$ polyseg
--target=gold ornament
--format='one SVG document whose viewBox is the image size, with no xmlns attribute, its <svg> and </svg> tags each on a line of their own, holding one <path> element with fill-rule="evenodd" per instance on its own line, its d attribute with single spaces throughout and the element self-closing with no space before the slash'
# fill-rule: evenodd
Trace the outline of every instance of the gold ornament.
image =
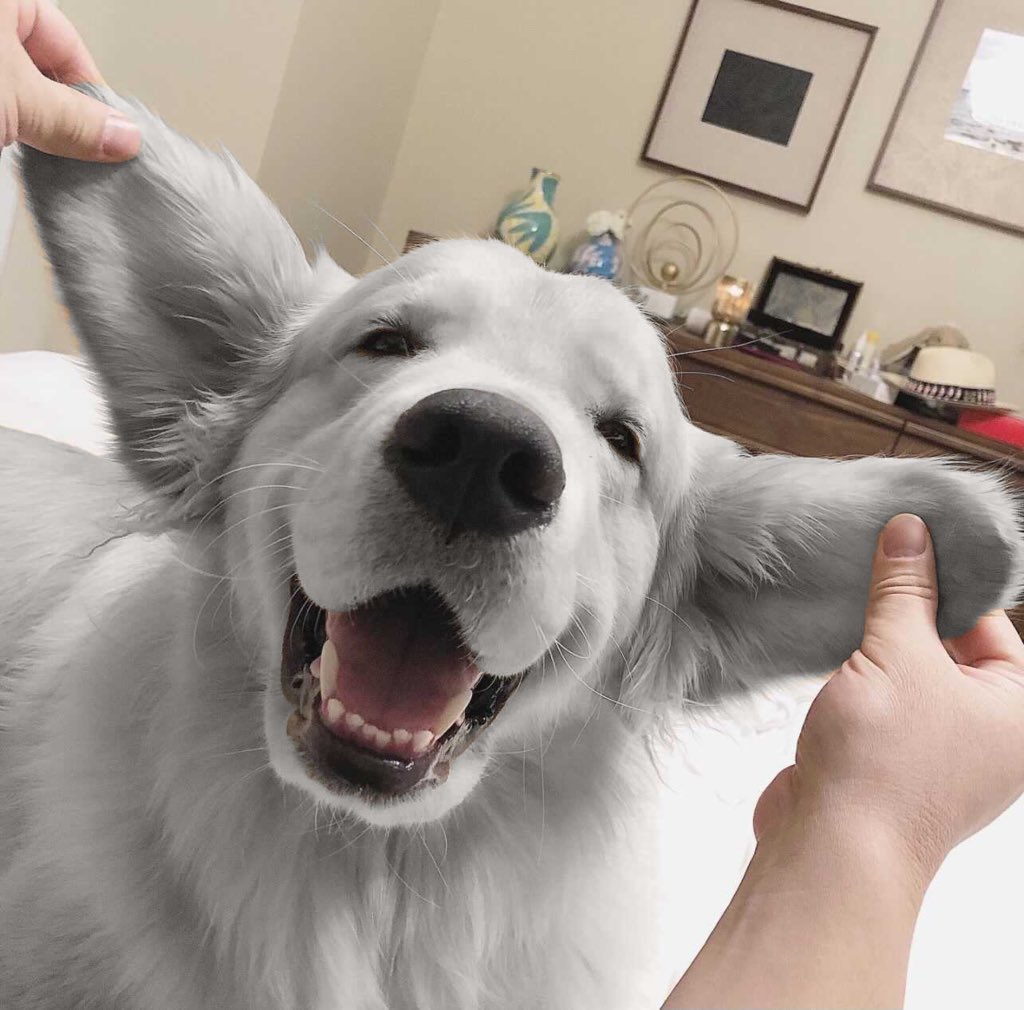
<svg viewBox="0 0 1024 1010">
<path fill-rule="evenodd" d="M 679 268 L 677 264 L 670 261 L 665 261 L 660 268 L 660 276 L 666 285 L 672 285 L 677 279 L 679 275 Z"/>
</svg>

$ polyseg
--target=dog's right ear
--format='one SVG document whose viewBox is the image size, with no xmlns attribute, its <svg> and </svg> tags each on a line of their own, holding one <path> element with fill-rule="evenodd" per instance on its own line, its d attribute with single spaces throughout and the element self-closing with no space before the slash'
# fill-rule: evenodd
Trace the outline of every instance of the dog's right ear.
<svg viewBox="0 0 1024 1010">
<path fill-rule="evenodd" d="M 124 460 L 147 487 L 160 493 L 162 509 L 184 519 L 210 506 L 201 490 L 230 456 L 261 388 L 266 389 L 285 360 L 290 326 L 330 270 L 347 277 L 329 261 L 311 268 L 296 237 L 279 212 L 227 154 L 210 152 L 176 133 L 142 107 L 100 88 L 81 87 L 133 118 L 141 127 L 144 142 L 139 158 L 119 165 L 95 164 L 50 156 L 24 147 L 20 156 L 22 176 L 32 211 L 80 339 L 103 384 Z"/>
</svg>

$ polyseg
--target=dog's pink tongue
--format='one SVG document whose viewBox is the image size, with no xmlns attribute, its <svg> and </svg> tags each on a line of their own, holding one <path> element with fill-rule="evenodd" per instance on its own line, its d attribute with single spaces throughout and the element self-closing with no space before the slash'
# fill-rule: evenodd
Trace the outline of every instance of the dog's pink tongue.
<svg viewBox="0 0 1024 1010">
<path fill-rule="evenodd" d="M 387 733 L 401 728 L 411 733 L 427 729 L 438 736 L 450 727 L 466 704 L 467 694 L 480 675 L 458 638 L 453 617 L 441 601 L 431 593 L 417 590 L 389 596 L 351 612 L 328 612 L 325 631 L 339 658 L 335 695 L 348 713 L 356 713 L 366 722 Z"/>
</svg>

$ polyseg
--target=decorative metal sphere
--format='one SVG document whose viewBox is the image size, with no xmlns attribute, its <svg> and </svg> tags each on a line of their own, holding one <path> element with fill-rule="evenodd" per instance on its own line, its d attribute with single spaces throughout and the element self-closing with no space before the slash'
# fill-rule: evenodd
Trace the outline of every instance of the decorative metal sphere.
<svg viewBox="0 0 1024 1010">
<path fill-rule="evenodd" d="M 734 208 L 725 193 L 714 184 L 697 176 L 681 175 L 656 182 L 641 193 L 628 210 L 624 235 L 625 258 L 635 279 L 640 283 L 678 295 L 689 295 L 711 286 L 727 271 L 735 255 L 739 240 L 739 224 Z"/>
</svg>

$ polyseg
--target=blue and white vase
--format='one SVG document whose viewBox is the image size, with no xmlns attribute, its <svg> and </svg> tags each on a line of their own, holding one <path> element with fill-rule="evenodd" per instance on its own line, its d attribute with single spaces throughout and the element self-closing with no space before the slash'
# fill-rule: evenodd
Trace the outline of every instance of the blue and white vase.
<svg viewBox="0 0 1024 1010">
<path fill-rule="evenodd" d="M 612 281 L 616 279 L 621 268 L 622 260 L 621 240 L 609 230 L 596 236 L 592 236 L 575 248 L 567 268 L 567 273 L 599 277 Z"/>
<path fill-rule="evenodd" d="M 558 241 L 559 225 L 552 206 L 559 180 L 558 174 L 535 168 L 532 172 L 530 188 L 519 198 L 507 205 L 499 216 L 496 228 L 498 236 L 507 243 L 519 249 L 540 264 L 545 264 L 554 251 Z"/>
</svg>

